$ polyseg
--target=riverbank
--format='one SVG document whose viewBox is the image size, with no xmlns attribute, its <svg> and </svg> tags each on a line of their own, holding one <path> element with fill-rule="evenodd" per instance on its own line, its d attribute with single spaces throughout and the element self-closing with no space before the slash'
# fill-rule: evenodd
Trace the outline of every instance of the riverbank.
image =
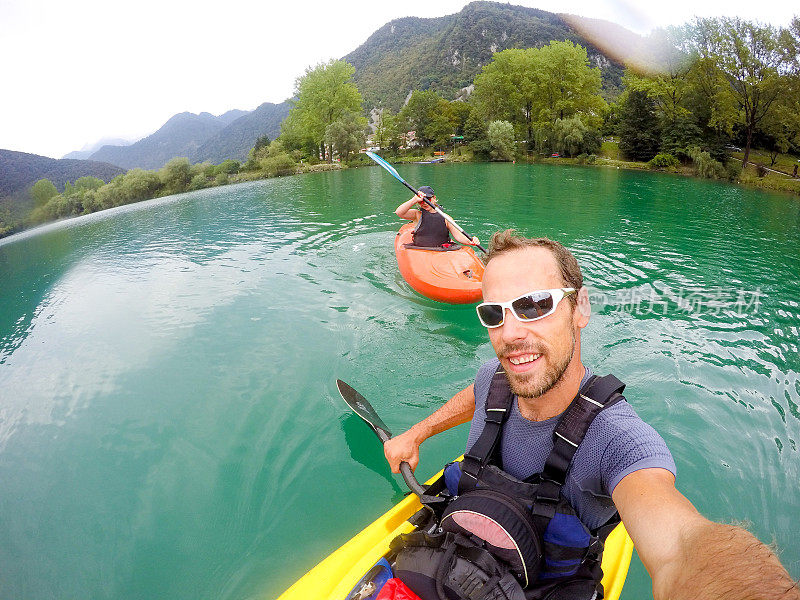
<svg viewBox="0 0 800 600">
<path fill-rule="evenodd" d="M 739 167 L 743 158 L 743 152 L 732 152 L 726 165 L 710 172 L 716 176 L 706 177 L 700 174 L 698 166 L 692 162 L 684 163 L 678 162 L 675 166 L 665 167 L 656 167 L 647 162 L 631 161 L 622 158 L 617 143 L 605 141 L 597 155 L 580 155 L 576 157 L 552 156 L 537 155 L 533 153 L 519 157 L 518 162 L 560 165 L 569 164 L 643 171 L 667 173 L 702 179 L 718 179 L 748 188 L 774 192 L 782 192 L 800 197 L 800 177 L 792 177 L 793 166 L 800 163 L 796 157 L 788 154 L 779 154 L 774 161 L 768 153 L 760 150 L 751 150 L 750 160 L 744 170 Z M 448 163 L 478 162 L 467 147 L 457 147 L 443 156 Z M 432 150 L 389 159 L 398 163 L 413 163 L 434 158 Z"/>
<path fill-rule="evenodd" d="M 337 170 L 343 167 L 338 163 L 321 163 L 313 164 L 296 159 L 278 147 L 270 153 L 267 149 L 261 160 L 253 161 L 240 165 L 237 161 L 227 160 L 219 165 L 213 165 L 206 163 L 192 164 L 185 158 L 174 158 L 159 170 L 147 171 L 140 169 L 133 169 L 107 183 L 95 178 L 82 178 L 66 185 L 64 191 L 53 196 L 22 218 L 12 219 L 0 211 L 0 239 L 42 225 L 73 217 L 86 215 L 121 206 L 191 191 L 288 175 Z"/>
<path fill-rule="evenodd" d="M 743 169 L 739 167 L 743 158 L 743 152 L 732 152 L 728 162 L 716 177 L 705 177 L 698 172 L 698 167 L 693 163 L 682 163 L 669 167 L 656 167 L 646 162 L 630 161 L 623 159 L 615 142 L 604 142 L 598 155 L 582 155 L 577 157 L 529 156 L 521 159 L 526 162 L 545 164 L 571 164 L 667 173 L 703 179 L 718 179 L 748 188 L 774 192 L 782 192 L 800 197 L 800 178 L 791 176 L 793 165 L 800 163 L 797 158 L 787 154 L 779 154 L 773 165 L 771 155 L 759 150 L 751 150 L 749 163 Z M 463 162 L 460 156 L 457 162 Z"/>
<path fill-rule="evenodd" d="M 269 164 L 259 168 L 211 177 L 202 176 L 191 180 L 185 189 L 167 189 L 168 193 L 145 194 L 135 197 L 115 198 L 110 206 L 98 207 L 91 203 L 80 202 L 79 207 L 71 197 L 67 203 L 61 194 L 53 200 L 55 204 L 69 214 L 55 212 L 56 219 L 40 219 L 27 223 L 18 223 L 13 227 L 0 228 L 0 239 L 45 223 L 96 212 L 116 206 L 147 200 L 185 191 L 308 173 L 331 171 L 373 165 L 372 161 L 362 153 L 344 164 L 323 162 L 315 164 L 288 160 L 278 165 Z M 732 152 L 729 161 L 734 168 L 720 171 L 718 177 L 711 177 L 749 188 L 800 196 L 800 178 L 793 178 L 788 172 L 798 161 L 790 155 L 779 155 L 773 162 L 772 157 L 758 150 L 752 150 L 751 160 L 745 169 L 736 169 L 736 161 L 742 161 L 742 152 Z M 567 164 L 676 174 L 681 176 L 703 178 L 693 163 L 681 163 L 668 167 L 655 167 L 649 163 L 623 160 L 615 142 L 604 142 L 598 155 L 580 155 L 576 157 L 546 156 L 531 154 L 520 158 L 519 162 L 542 164 L 562 165 Z M 467 147 L 457 147 L 442 155 L 434 156 L 432 150 L 413 152 L 398 156 L 386 156 L 394 164 L 411 164 L 442 157 L 446 163 L 462 163 L 479 162 Z"/>
</svg>

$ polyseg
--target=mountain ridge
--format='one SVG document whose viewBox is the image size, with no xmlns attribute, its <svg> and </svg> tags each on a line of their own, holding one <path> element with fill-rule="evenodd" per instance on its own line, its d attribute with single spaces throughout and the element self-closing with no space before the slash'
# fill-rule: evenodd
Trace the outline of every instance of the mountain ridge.
<svg viewBox="0 0 800 600">
<path fill-rule="evenodd" d="M 267 135 L 274 140 L 280 130 L 280 123 L 290 110 L 287 103 L 276 104 L 266 102 L 250 112 L 234 109 L 217 116 L 207 112 L 198 113 L 182 112 L 172 116 L 154 133 L 132 144 L 125 146 L 104 145 L 88 158 L 118 165 L 127 169 L 138 168 L 151 170 L 160 168 L 171 159 L 177 157 L 187 157 L 193 162 L 209 161 L 217 164 L 228 158 L 244 160 L 259 136 Z"/>
<path fill-rule="evenodd" d="M 433 18 L 405 17 L 393 20 L 378 29 L 360 46 L 343 58 L 356 68 L 355 81 L 368 108 L 384 106 L 398 110 L 412 89 L 433 89 L 448 99 L 455 98 L 459 90 L 470 85 L 483 66 L 491 61 L 494 53 L 509 48 L 541 47 L 553 40 L 568 40 L 586 47 L 590 60 L 601 69 L 604 89 L 608 96 L 615 96 L 621 85 L 623 66 L 595 46 L 561 15 L 539 9 L 479 0 L 466 5 L 459 13 Z"/>
<path fill-rule="evenodd" d="M 33 202 L 28 193 L 30 186 L 40 179 L 47 178 L 62 192 L 67 182 L 73 182 L 82 176 L 93 176 L 107 182 L 126 171 L 115 165 L 103 162 L 74 159 L 57 159 L 29 153 L 0 149 L 0 207 L 6 207 L 14 214 L 21 214 L 33 208 Z"/>
</svg>

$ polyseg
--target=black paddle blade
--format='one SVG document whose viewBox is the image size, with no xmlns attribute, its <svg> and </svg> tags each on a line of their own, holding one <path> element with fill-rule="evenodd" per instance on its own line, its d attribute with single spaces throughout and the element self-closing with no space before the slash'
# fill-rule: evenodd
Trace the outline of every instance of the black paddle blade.
<svg viewBox="0 0 800 600">
<path fill-rule="evenodd" d="M 337 386 L 341 395 L 351 410 L 355 413 L 370 426 L 382 442 L 391 438 L 391 433 L 387 426 L 382 421 L 368 401 L 359 393 L 353 388 L 346 383 L 337 379 Z"/>
<path fill-rule="evenodd" d="M 336 381 L 340 393 L 350 409 L 365 422 L 366 422 L 382 442 L 389 440 L 392 436 L 390 431 L 377 414 L 374 409 L 366 399 L 359 393 L 345 382 L 338 379 Z M 406 462 L 400 462 L 400 470 L 406 483 L 413 492 L 422 498 L 425 493 L 424 489 L 418 482 L 414 476 L 408 463 Z M 426 496 L 426 499 L 431 500 Z"/>
</svg>

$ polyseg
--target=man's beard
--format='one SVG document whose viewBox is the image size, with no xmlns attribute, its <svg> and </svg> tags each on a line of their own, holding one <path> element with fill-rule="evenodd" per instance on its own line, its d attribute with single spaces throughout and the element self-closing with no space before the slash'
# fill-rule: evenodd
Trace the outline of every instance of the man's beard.
<svg viewBox="0 0 800 600">
<path fill-rule="evenodd" d="M 507 371 L 506 375 L 513 393 L 519 397 L 528 398 L 537 398 L 548 392 L 559 383 L 570 363 L 574 354 L 576 339 L 574 330 L 570 328 L 571 336 L 571 346 L 568 355 L 560 362 L 555 364 L 538 379 L 533 375 L 511 373 Z M 517 347 L 508 346 L 502 349 L 503 355 L 521 350 Z M 531 349 L 531 353 L 538 353 Z"/>
</svg>

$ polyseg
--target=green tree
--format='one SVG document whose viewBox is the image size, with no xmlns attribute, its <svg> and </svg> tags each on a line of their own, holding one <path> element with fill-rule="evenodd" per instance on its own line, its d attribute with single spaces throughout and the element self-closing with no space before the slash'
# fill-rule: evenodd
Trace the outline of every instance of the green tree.
<svg viewBox="0 0 800 600">
<path fill-rule="evenodd" d="M 514 159 L 515 144 L 514 139 L 514 130 L 513 126 L 510 122 L 497 120 L 489 123 L 487 130 L 487 136 L 492 148 L 491 155 L 493 159 L 509 161 Z"/>
<path fill-rule="evenodd" d="M 183 157 L 170 159 L 159 171 L 159 176 L 164 189 L 165 195 L 180 193 L 188 189 L 193 176 L 192 169 L 188 159 Z"/>
<path fill-rule="evenodd" d="M 456 118 L 449 103 L 434 91 L 430 90 L 421 91 L 415 90 L 407 103 L 400 112 L 402 127 L 407 131 L 415 131 L 417 140 L 424 146 L 446 147 L 449 143 L 456 126 Z"/>
<path fill-rule="evenodd" d="M 351 153 L 357 153 L 360 148 L 365 144 L 365 134 L 366 120 L 363 116 L 350 113 L 327 126 L 325 133 L 325 141 L 331 149 L 337 153 L 342 161 L 346 161 L 348 157 Z"/>
<path fill-rule="evenodd" d="M 743 165 L 747 164 L 754 135 L 762 122 L 774 108 L 777 100 L 785 89 L 781 80 L 781 73 L 792 67 L 792 62 L 780 40 L 787 40 L 785 31 L 735 18 L 696 19 L 694 26 L 695 48 L 705 69 L 714 71 L 729 84 L 718 92 L 719 96 L 729 95 L 738 109 L 738 124 L 742 125 L 745 141 Z"/>
<path fill-rule="evenodd" d="M 771 166 L 774 166 L 777 160 L 778 154 L 800 149 L 800 86 L 796 80 L 786 82 L 787 93 L 783 95 L 775 107 L 762 121 L 759 129 L 764 136 L 765 145 L 771 155 Z"/>
<path fill-rule="evenodd" d="M 600 69 L 590 67 L 587 52 L 584 48 L 567 41 L 563 42 L 554 41 L 542 48 L 510 49 L 494 54 L 494 60 L 485 66 L 475 80 L 474 106 L 486 120 L 506 120 L 514 124 L 517 135 L 528 140 L 529 148 L 533 143 L 536 128 L 543 131 L 558 120 L 580 115 L 584 123 L 596 128 L 601 125 L 607 105 L 599 94 L 601 85 Z"/>
<path fill-rule="evenodd" d="M 216 167 L 215 171 L 215 175 L 223 173 L 230 175 L 238 173 L 241 166 L 239 162 L 235 160 L 231 159 L 226 159 Z M 264 138 L 269 139 L 265 135 Z M 258 146 L 258 141 L 256 145 Z"/>
<path fill-rule="evenodd" d="M 494 55 L 493 60 L 484 67 L 474 80 L 475 88 L 472 97 L 476 113 L 480 114 L 484 121 L 501 120 L 509 121 L 514 125 L 518 135 L 525 138 L 530 142 L 533 137 L 533 128 L 535 107 L 539 101 L 537 96 L 535 82 L 537 74 L 536 66 L 538 55 L 535 49 L 507 49 Z"/>
<path fill-rule="evenodd" d="M 601 83 L 601 76 L 599 68 L 590 68 L 586 49 L 569 41 L 553 41 L 548 45 L 538 49 L 540 55 L 537 64 L 538 71 L 536 83 L 537 93 L 544 105 L 539 108 L 537 122 L 553 122 L 557 119 L 563 119 L 579 114 L 585 123 L 599 128 L 607 105 L 600 95 Z"/>
<path fill-rule="evenodd" d="M 125 204 L 153 198 L 159 195 L 165 185 L 160 173 L 136 168 L 128 171 L 120 182 L 117 193 L 120 199 L 119 204 Z M 180 161 L 172 166 L 177 177 L 177 169 L 175 165 L 183 165 L 186 160 L 174 159 Z M 181 176 L 182 180 L 189 176 Z"/>
<path fill-rule="evenodd" d="M 464 136 L 466 123 L 472 112 L 472 106 L 466 102 L 458 100 L 450 102 L 451 112 L 455 121 L 455 134 L 457 135 Z"/>
<path fill-rule="evenodd" d="M 575 156 L 579 154 L 591 154 L 596 153 L 600 145 L 600 141 L 598 132 L 586 126 L 579 116 L 575 115 L 569 118 L 557 120 L 552 128 L 552 141 L 554 150 L 568 156 Z"/>
<path fill-rule="evenodd" d="M 8 235 L 12 233 L 16 226 L 12 218 L 8 209 L 4 207 L 0 207 L 0 237 Z"/>
<path fill-rule="evenodd" d="M 618 101 L 610 103 L 609 108 L 604 117 L 604 120 L 600 130 L 601 135 L 606 136 L 614 136 L 618 134 L 618 130 L 620 117 L 621 107 Z"/>
<path fill-rule="evenodd" d="M 467 120 L 464 127 L 464 139 L 476 159 L 485 160 L 489 160 L 492 147 L 487 136 L 487 125 L 477 110 L 473 110 Z"/>
<path fill-rule="evenodd" d="M 336 121 L 341 121 L 349 115 L 361 113 L 362 97 L 352 80 L 356 69 L 345 61 L 333 60 L 305 70 L 305 74 L 297 79 L 295 87 L 296 101 L 289 115 L 282 126 L 282 138 L 285 133 L 292 143 L 301 146 L 314 146 L 321 155 L 327 155 L 330 161 L 332 156 L 325 146 L 325 135 L 327 127 Z"/>
<path fill-rule="evenodd" d="M 689 75 L 694 66 L 694 62 L 685 28 L 670 28 L 656 32 L 651 38 L 659 61 L 651 65 L 651 70 L 644 74 L 628 71 L 622 79 L 626 89 L 644 92 L 653 101 L 658 118 L 662 136 L 660 144 L 662 150 L 673 154 L 686 152 L 688 147 L 700 144 L 702 132 L 697 123 L 697 118 L 689 108 L 689 101 L 692 95 L 692 82 Z"/>
<path fill-rule="evenodd" d="M 30 191 L 32 197 L 37 207 L 42 207 L 52 198 L 58 194 L 58 190 L 55 186 L 49 179 L 43 178 L 34 183 Z"/>
<path fill-rule="evenodd" d="M 269 147 L 271 141 L 268 135 L 263 135 L 258 137 L 255 143 L 253 150 L 257 151 L 262 148 Z"/>
<path fill-rule="evenodd" d="M 619 132 L 619 148 L 623 155 L 629 158 L 640 161 L 650 161 L 659 151 L 660 130 L 655 110 L 655 103 L 644 91 L 628 90 L 621 106 Z"/>
<path fill-rule="evenodd" d="M 105 185 L 104 181 L 98 178 L 91 176 L 86 176 L 78 178 L 74 183 L 75 190 L 83 191 L 96 190 Z"/>
<path fill-rule="evenodd" d="M 388 149 L 396 153 L 401 144 L 401 140 L 399 124 L 399 117 L 390 109 L 384 108 L 379 110 L 376 122 L 374 137 L 375 142 L 380 149 Z"/>
</svg>

